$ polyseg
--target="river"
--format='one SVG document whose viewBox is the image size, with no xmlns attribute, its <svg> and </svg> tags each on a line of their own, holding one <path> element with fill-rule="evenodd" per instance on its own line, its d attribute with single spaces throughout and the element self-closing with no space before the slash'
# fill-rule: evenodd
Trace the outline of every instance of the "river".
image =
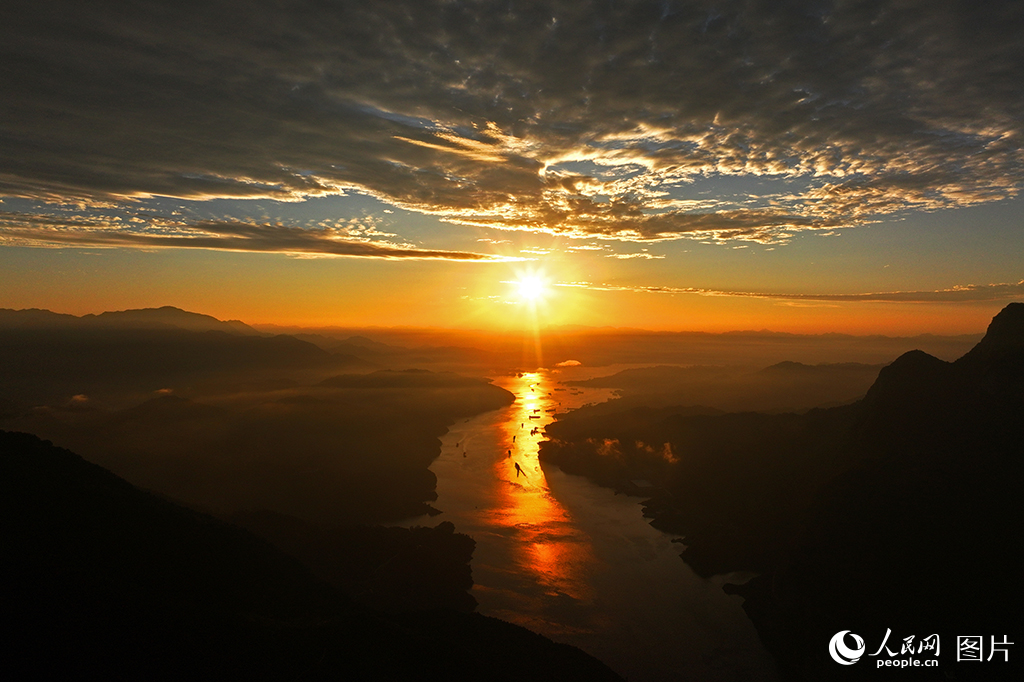
<svg viewBox="0 0 1024 682">
<path fill-rule="evenodd" d="M 587 651 L 633 682 L 684 680 L 716 682 L 775 680 L 774 666 L 742 610 L 740 598 L 721 591 L 722 579 L 702 580 L 679 558 L 680 546 L 673 537 L 651 527 L 642 516 L 638 498 L 618 494 L 554 467 L 543 468 L 538 461 L 538 445 L 555 412 L 610 398 L 610 390 L 563 387 L 554 375 L 541 371 L 498 378 L 493 382 L 517 395 L 514 405 L 455 424 L 442 440 L 442 452 L 431 468 L 438 478 L 436 507 L 444 513 L 428 522 L 447 520 L 477 541 L 472 564 L 478 612 L 506 620 Z"/>
</svg>

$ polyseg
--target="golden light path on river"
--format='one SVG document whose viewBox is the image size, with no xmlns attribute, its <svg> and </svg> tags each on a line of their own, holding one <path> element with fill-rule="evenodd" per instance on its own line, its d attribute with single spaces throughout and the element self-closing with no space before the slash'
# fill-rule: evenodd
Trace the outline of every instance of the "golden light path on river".
<svg viewBox="0 0 1024 682">
<path fill-rule="evenodd" d="M 517 396 L 510 419 L 503 424 L 508 453 L 507 457 L 494 463 L 495 476 L 502 484 L 495 499 L 495 507 L 486 512 L 492 523 L 520 531 L 519 553 L 514 558 L 519 566 L 533 574 L 539 583 L 549 588 L 549 594 L 563 594 L 578 600 L 587 600 L 592 596 L 586 577 L 589 567 L 596 560 L 588 538 L 573 527 L 569 513 L 550 493 L 545 475 L 538 462 L 538 442 L 542 439 L 541 426 L 549 423 L 558 403 L 539 373 L 526 373 L 501 384 Z"/>
</svg>

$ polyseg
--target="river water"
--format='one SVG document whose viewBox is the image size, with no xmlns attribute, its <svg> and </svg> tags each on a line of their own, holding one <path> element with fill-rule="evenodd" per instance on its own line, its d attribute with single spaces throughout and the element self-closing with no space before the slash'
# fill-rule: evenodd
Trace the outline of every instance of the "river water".
<svg viewBox="0 0 1024 682">
<path fill-rule="evenodd" d="M 720 579 L 702 580 L 679 558 L 680 546 L 673 537 L 651 527 L 642 516 L 638 498 L 620 495 L 553 467 L 541 468 L 537 457 L 544 426 L 553 420 L 553 413 L 610 398 L 609 390 L 563 387 L 547 371 L 498 378 L 493 382 L 517 395 L 514 405 L 455 424 L 442 440 L 442 453 L 431 467 L 438 479 L 436 504 L 443 514 L 428 521 L 432 525 L 446 519 L 477 541 L 472 567 L 479 613 L 504 619 L 587 651 L 633 682 L 672 680 L 727 681 L 776 679 L 773 665 L 741 607 L 741 598 L 723 593 Z"/>
</svg>

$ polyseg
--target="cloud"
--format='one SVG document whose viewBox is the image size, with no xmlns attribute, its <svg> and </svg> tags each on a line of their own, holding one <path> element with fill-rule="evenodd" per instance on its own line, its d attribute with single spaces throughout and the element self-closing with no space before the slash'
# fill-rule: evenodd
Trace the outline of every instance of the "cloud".
<svg viewBox="0 0 1024 682">
<path fill-rule="evenodd" d="M 379 235 L 374 230 L 354 229 L 351 225 L 311 229 L 289 226 L 220 221 L 151 223 L 142 228 L 95 219 L 63 219 L 51 216 L 0 212 L 0 244 L 16 245 L 80 247 L 189 248 L 250 252 L 270 252 L 309 255 L 362 257 L 386 259 L 438 259 L 468 261 L 495 261 L 520 260 L 470 252 L 430 250 L 370 240 L 360 235 Z"/>
<path fill-rule="evenodd" d="M 1024 14 L 1017 2 L 939 3 L 917 0 L 883 3 L 796 1 L 783 6 L 727 1 L 606 3 L 408 2 L 266 3 L 257 11 L 240 0 L 134 3 L 124 6 L 54 0 L 7 10 L 0 33 L 8 67 L 0 72 L 5 114 L 0 120 L 0 196 L 108 206 L 147 196 L 261 198 L 290 201 L 357 190 L 394 205 L 465 225 L 637 241 L 681 238 L 778 241 L 795 231 L 848 227 L 903 212 L 973 205 L 1017 195 L 1023 178 Z M 716 200 L 692 193 L 694 180 L 758 175 L 792 182 L 787 192 Z"/>
<path fill-rule="evenodd" d="M 663 259 L 667 256 L 661 255 L 656 255 L 648 253 L 645 251 L 639 252 L 621 254 L 609 254 L 604 257 L 620 259 Z"/>
<path fill-rule="evenodd" d="M 822 294 L 751 292 L 660 286 L 627 286 L 581 282 L 562 282 L 552 284 L 555 286 L 603 291 L 623 291 L 643 293 L 682 294 L 693 294 L 705 296 L 741 297 L 779 300 L 792 304 L 820 302 L 977 302 L 1017 300 L 1024 297 L 1024 280 L 1016 283 L 1006 283 L 975 285 L 960 285 L 947 289 L 927 291 L 907 291 L 843 294 Z"/>
</svg>

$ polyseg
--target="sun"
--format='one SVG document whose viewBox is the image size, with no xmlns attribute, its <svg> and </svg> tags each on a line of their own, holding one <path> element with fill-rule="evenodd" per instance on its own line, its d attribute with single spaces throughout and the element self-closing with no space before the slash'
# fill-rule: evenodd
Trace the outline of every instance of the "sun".
<svg viewBox="0 0 1024 682">
<path fill-rule="evenodd" d="M 546 284 L 540 277 L 534 276 L 525 276 L 518 279 L 516 283 L 518 294 L 523 300 L 530 301 L 536 301 L 544 296 L 546 292 Z"/>
<path fill-rule="evenodd" d="M 540 276 L 531 275 L 519 277 L 515 283 L 518 295 L 521 300 L 532 303 L 542 300 L 546 295 L 548 291 L 547 283 Z"/>
</svg>

